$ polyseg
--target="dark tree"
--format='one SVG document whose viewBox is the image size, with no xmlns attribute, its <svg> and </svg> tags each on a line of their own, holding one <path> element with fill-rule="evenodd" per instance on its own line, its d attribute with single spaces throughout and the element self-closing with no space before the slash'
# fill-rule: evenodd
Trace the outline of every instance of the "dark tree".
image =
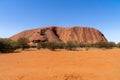
<svg viewBox="0 0 120 80">
<path fill-rule="evenodd" d="M 0 38 L 0 51 L 1 53 L 5 53 L 12 52 L 17 49 L 17 43 L 14 41 L 10 39 L 4 38 Z"/>
</svg>

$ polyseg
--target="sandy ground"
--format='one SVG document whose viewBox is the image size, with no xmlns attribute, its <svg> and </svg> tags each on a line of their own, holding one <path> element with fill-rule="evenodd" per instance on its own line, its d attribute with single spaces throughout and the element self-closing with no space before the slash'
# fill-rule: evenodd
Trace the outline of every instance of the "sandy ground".
<svg viewBox="0 0 120 80">
<path fill-rule="evenodd" d="M 91 49 L 88 51 L 86 51 L 82 49 L 81 49 L 77 51 L 56 50 L 58 51 L 42 50 L 35 50 L 25 51 L 7 54 L 0 54 L 0 80 L 120 80 L 120 49 L 101 50 L 95 49 Z"/>
</svg>

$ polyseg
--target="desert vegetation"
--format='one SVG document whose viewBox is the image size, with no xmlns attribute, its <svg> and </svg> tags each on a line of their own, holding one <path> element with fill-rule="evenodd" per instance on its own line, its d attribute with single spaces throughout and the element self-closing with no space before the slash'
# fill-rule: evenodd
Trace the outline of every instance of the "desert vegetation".
<svg viewBox="0 0 120 80">
<path fill-rule="evenodd" d="M 28 42 L 30 42 L 25 38 L 20 38 L 16 41 L 10 40 L 12 39 L 4 38 L 0 38 L 0 53 L 6 53 L 13 52 L 17 49 L 21 49 L 20 48 L 23 50 L 27 48 L 29 48 Z"/>
<path fill-rule="evenodd" d="M 0 40 L 0 52 L 3 53 L 12 52 L 18 48 L 16 47 L 18 47 L 16 42 L 11 40 L 12 39 L 2 38 Z"/>
<path fill-rule="evenodd" d="M 110 49 L 115 47 L 120 48 L 120 43 L 115 44 L 114 42 L 107 42 L 101 41 L 93 44 L 87 43 L 82 43 L 70 41 L 68 41 L 64 43 L 65 42 L 61 42 L 57 41 L 59 42 L 40 42 L 36 44 L 38 45 L 34 45 L 34 48 L 36 48 L 40 50 L 41 49 L 48 49 L 54 51 L 57 49 L 64 49 L 72 51 L 70 50 L 76 50 L 76 48 L 86 48 L 84 49 L 89 50 L 91 48 L 107 49 Z M 20 49 L 24 50 L 30 48 L 30 47 L 33 48 L 33 45 L 29 45 L 29 40 L 23 37 L 21 38 L 20 38 L 16 41 L 11 40 L 11 39 L 4 38 L 0 38 L 0 53 L 7 53 L 15 51 L 16 49 Z"/>
<path fill-rule="evenodd" d="M 22 37 L 18 39 L 17 42 L 17 43 L 20 49 L 21 48 L 23 50 L 30 47 L 28 43 L 29 43 L 29 40 L 26 38 Z"/>
<path fill-rule="evenodd" d="M 38 42 L 37 48 L 39 49 L 43 48 L 47 48 L 53 51 L 57 48 L 57 42 L 40 42 L 39 44 Z"/>
<path fill-rule="evenodd" d="M 82 43 L 71 41 L 66 41 L 68 42 L 63 43 L 65 42 L 39 42 L 37 45 L 37 49 L 39 49 L 44 48 L 42 49 L 46 48 L 49 49 L 53 51 L 56 49 L 62 49 L 71 50 L 75 50 L 77 48 L 87 48 L 85 49 L 94 48 L 104 49 L 102 48 L 107 49 L 111 49 L 115 47 L 120 48 L 120 43 L 116 44 L 115 42 L 108 42 L 100 41 L 93 44 L 94 43 L 90 44 L 92 43 Z"/>
<path fill-rule="evenodd" d="M 56 49 L 64 49 L 65 47 L 65 43 L 61 42 L 39 42 L 37 45 L 37 49 L 41 49 L 41 48 L 45 49 L 45 48 L 49 49 L 53 51 Z"/>
</svg>

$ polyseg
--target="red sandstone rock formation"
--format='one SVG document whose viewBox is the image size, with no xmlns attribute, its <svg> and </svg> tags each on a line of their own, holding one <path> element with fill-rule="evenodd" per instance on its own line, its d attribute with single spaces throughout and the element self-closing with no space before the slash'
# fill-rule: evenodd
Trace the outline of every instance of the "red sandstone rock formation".
<svg viewBox="0 0 120 80">
<path fill-rule="evenodd" d="M 87 27 L 82 27 L 78 26 L 72 27 L 63 28 L 54 26 L 50 26 L 50 27 L 41 28 L 29 30 L 24 31 L 17 34 L 9 38 L 13 39 L 11 40 L 16 40 L 21 37 L 24 37 L 29 39 L 31 43 L 32 42 L 38 42 L 42 41 L 40 42 L 49 41 L 64 41 L 62 42 L 71 41 L 75 41 L 85 43 L 95 43 L 99 41 L 107 41 L 105 37 L 101 32 L 96 29 Z"/>
</svg>

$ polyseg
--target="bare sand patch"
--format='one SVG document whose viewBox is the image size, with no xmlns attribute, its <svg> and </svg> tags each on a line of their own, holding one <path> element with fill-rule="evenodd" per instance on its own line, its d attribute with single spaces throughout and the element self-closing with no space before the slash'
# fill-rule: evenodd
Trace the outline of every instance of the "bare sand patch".
<svg viewBox="0 0 120 80">
<path fill-rule="evenodd" d="M 119 65 L 120 59 L 120 49 L 101 50 L 99 49 L 91 49 L 87 51 L 83 50 L 73 51 L 60 50 L 56 51 L 44 50 L 36 50 L 17 52 L 19 53 L 1 54 L 0 57 L 0 80 L 120 80 L 120 63 Z"/>
</svg>

